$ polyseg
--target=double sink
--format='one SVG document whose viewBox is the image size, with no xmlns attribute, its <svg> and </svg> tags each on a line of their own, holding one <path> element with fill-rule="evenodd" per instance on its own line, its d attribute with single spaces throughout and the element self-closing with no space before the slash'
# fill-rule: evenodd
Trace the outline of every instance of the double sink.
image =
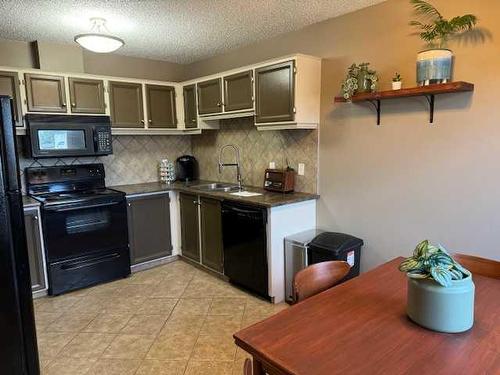
<svg viewBox="0 0 500 375">
<path fill-rule="evenodd" d="M 192 188 L 197 190 L 211 192 L 232 192 L 239 191 L 239 187 L 238 186 L 234 184 L 224 183 L 211 183 L 207 184 L 204 184 L 192 186 Z"/>
</svg>

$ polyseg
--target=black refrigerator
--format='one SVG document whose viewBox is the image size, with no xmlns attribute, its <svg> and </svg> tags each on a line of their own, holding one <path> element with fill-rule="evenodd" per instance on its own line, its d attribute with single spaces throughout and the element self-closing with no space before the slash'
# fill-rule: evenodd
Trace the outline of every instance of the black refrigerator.
<svg viewBox="0 0 500 375">
<path fill-rule="evenodd" d="M 6 96 L 0 96 L 0 246 L 0 374 L 18 375 L 36 375 L 40 373 L 39 367 L 37 346 L 28 256 L 25 233 L 22 197 L 16 145 L 16 136 L 11 99 Z"/>
</svg>

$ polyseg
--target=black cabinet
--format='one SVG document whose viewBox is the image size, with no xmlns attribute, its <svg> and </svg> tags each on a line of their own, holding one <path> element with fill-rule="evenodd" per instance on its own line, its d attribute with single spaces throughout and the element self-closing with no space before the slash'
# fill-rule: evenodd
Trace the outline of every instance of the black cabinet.
<svg viewBox="0 0 500 375">
<path fill-rule="evenodd" d="M 295 74 L 294 61 L 289 61 L 260 68 L 255 70 L 256 81 L 255 85 L 256 105 L 256 123 L 280 122 L 287 121 L 293 121 L 295 116 Z"/>
<path fill-rule="evenodd" d="M 248 109 L 253 109 L 253 70 L 243 72 L 224 77 L 224 109 L 226 112 L 231 111 L 236 111 Z"/>
<path fill-rule="evenodd" d="M 38 291 L 46 288 L 45 277 L 45 273 L 42 244 L 38 211 L 35 208 L 30 210 L 25 210 L 24 214 L 27 246 L 29 259 L 30 272 L 32 287 L 32 291 Z"/>
<path fill-rule="evenodd" d="M 201 239 L 201 248 L 202 264 L 220 273 L 223 273 L 223 254 L 222 231 L 222 226 L 221 203 L 219 200 L 200 197 Z"/>
<path fill-rule="evenodd" d="M 194 261 L 198 262 L 200 261 L 199 232 L 199 217 L 198 208 L 199 202 L 197 196 L 192 194 L 180 193 L 180 206 L 181 228 L 182 251 L 182 255 Z"/>
<path fill-rule="evenodd" d="M 222 87 L 220 78 L 216 78 L 208 81 L 200 82 L 197 85 L 198 107 L 198 113 L 201 115 L 221 113 L 223 105 L 222 102 Z"/>
<path fill-rule="evenodd" d="M 129 242 L 130 246 L 131 264 L 134 265 L 148 261 L 164 257 L 172 254 L 172 248 L 170 218 L 170 199 L 168 193 L 163 194 L 156 194 L 131 197 L 127 197 L 128 211 Z"/>
</svg>

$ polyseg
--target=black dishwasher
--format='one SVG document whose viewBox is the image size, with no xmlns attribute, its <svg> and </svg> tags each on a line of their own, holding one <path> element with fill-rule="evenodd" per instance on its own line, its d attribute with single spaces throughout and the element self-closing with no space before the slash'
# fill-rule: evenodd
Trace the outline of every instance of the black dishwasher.
<svg viewBox="0 0 500 375">
<path fill-rule="evenodd" d="M 223 228 L 224 262 L 224 274 L 235 284 L 243 287 L 266 298 L 269 298 L 268 289 L 267 239 L 266 231 L 267 215 L 267 209 L 233 202 L 223 202 L 222 208 Z"/>
</svg>

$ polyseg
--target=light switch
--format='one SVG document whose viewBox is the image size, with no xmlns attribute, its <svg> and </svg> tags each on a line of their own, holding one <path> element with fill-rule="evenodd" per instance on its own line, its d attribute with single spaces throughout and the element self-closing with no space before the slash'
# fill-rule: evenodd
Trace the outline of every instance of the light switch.
<svg viewBox="0 0 500 375">
<path fill-rule="evenodd" d="M 271 169 L 275 169 L 275 162 L 273 161 L 269 163 L 269 168 Z"/>
<path fill-rule="evenodd" d="M 305 164 L 303 163 L 298 163 L 298 175 L 299 175 L 303 176 L 305 173 Z"/>
</svg>

